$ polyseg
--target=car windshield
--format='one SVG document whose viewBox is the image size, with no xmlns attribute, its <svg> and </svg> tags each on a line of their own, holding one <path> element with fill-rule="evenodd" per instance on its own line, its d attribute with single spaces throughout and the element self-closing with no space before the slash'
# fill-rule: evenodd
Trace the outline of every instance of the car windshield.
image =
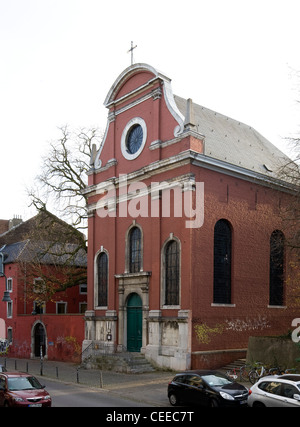
<svg viewBox="0 0 300 427">
<path fill-rule="evenodd" d="M 12 378 L 8 378 L 8 389 L 11 391 L 32 390 L 33 389 L 42 389 L 42 387 L 38 380 L 34 377 L 14 377 Z"/>
<path fill-rule="evenodd" d="M 210 375 L 206 375 L 202 376 L 203 380 L 208 384 L 211 386 L 222 386 L 230 384 L 233 382 L 232 380 L 221 374 L 212 374 Z"/>
</svg>

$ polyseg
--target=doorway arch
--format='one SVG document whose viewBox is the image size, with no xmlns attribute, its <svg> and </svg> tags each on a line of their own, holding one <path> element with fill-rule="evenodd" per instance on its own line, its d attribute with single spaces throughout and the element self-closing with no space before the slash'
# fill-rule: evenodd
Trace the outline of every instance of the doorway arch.
<svg viewBox="0 0 300 427">
<path fill-rule="evenodd" d="M 142 299 L 137 293 L 133 293 L 129 295 L 127 302 L 127 350 L 130 352 L 140 352 L 142 347 L 143 316 L 142 315 L 143 310 L 142 309 Z"/>
<path fill-rule="evenodd" d="M 44 325 L 40 322 L 39 322 L 34 325 L 33 330 L 32 338 L 33 338 L 32 344 L 33 346 L 33 356 L 36 357 L 45 357 L 46 355 L 46 341 L 47 343 L 46 336 L 46 330 Z"/>
</svg>

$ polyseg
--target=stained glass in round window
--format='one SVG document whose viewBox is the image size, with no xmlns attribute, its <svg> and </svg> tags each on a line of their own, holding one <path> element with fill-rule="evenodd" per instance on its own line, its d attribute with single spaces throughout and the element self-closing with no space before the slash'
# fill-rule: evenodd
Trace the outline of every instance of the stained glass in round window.
<svg viewBox="0 0 300 427">
<path fill-rule="evenodd" d="M 130 154 L 135 154 L 140 148 L 143 142 L 143 130 L 141 125 L 138 124 L 133 126 L 130 130 L 128 134 L 126 143 L 127 149 Z"/>
</svg>

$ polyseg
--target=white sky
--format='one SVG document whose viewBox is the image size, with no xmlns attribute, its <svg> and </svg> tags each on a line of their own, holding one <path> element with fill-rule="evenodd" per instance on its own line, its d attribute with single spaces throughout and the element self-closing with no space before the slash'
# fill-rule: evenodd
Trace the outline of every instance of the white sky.
<svg viewBox="0 0 300 427">
<path fill-rule="evenodd" d="M 49 142 L 60 135 L 57 128 L 66 124 L 75 127 L 97 126 L 104 130 L 106 125 L 107 112 L 103 105 L 105 97 L 118 75 L 130 65 L 130 56 L 127 52 L 132 39 L 138 47 L 134 52 L 134 62 L 145 62 L 162 71 L 172 79 L 173 92 L 181 96 L 252 126 L 286 153 L 287 147 L 282 138 L 298 132 L 300 123 L 297 102 L 300 98 L 296 73 L 300 71 L 300 0 L 152 0 L 148 2 L 140 0 L 0 0 L 0 125 L 1 147 L 1 191 L 0 218 L 7 219 L 20 214 L 26 220 L 36 212 L 29 209 L 26 191 L 39 171 L 42 155 L 46 153 Z"/>
</svg>

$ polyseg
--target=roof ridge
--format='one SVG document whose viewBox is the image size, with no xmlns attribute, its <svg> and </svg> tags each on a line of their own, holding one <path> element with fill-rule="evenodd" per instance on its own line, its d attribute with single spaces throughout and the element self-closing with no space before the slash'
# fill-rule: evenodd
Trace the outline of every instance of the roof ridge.
<svg viewBox="0 0 300 427">
<path fill-rule="evenodd" d="M 28 245 L 30 241 L 30 239 L 26 239 L 28 240 L 22 241 L 26 243 L 24 245 L 23 247 L 18 255 L 16 259 L 18 259 L 16 260 L 20 259 L 21 256 L 25 249 Z M 18 242 L 21 243 L 22 243 L 22 242 Z"/>
</svg>

